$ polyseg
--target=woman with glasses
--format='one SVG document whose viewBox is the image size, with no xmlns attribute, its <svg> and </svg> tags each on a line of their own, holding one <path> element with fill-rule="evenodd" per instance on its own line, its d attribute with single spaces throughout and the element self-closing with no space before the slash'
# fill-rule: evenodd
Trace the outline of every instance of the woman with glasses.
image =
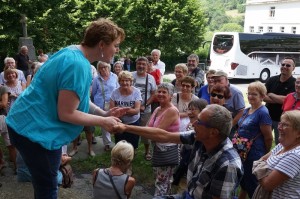
<svg viewBox="0 0 300 199">
<path fill-rule="evenodd" d="M 295 92 L 288 94 L 285 99 L 282 106 L 283 112 L 291 110 L 300 110 L 300 77 L 297 77 L 296 81 L 295 82 Z"/>
<path fill-rule="evenodd" d="M 300 179 L 300 119 L 300 111 L 296 110 L 291 110 L 293 111 L 288 111 L 282 114 L 281 119 L 278 125 L 279 135 L 279 144 L 270 152 L 266 155 L 260 159 L 266 161 L 268 166 L 272 170 L 270 174 L 260 180 L 260 183 L 264 189 L 268 191 L 272 191 L 272 198 L 284 199 L 287 198 L 300 198 L 300 185 L 299 187 Z"/>
<path fill-rule="evenodd" d="M 219 85 L 215 85 L 211 88 L 210 93 L 210 104 L 217 104 L 223 106 L 224 106 L 226 100 L 230 98 L 231 96 L 231 94 L 229 88 L 226 86 Z"/>
<path fill-rule="evenodd" d="M 179 131 L 185 131 L 190 121 L 188 115 L 187 111 L 188 109 L 188 104 L 193 100 L 195 100 L 199 98 L 197 96 L 193 94 L 193 92 L 195 85 L 195 79 L 189 76 L 185 76 L 181 81 L 181 92 L 175 93 L 173 94 L 172 101 L 173 105 L 177 107 L 179 111 L 180 115 L 180 127 Z"/>
<path fill-rule="evenodd" d="M 209 70 L 208 72 L 207 70 L 206 76 L 207 84 L 201 87 L 198 93 L 198 97 L 204 99 L 208 102 L 209 105 L 210 103 L 210 90 L 214 85 L 214 79 L 213 75 L 217 72 L 214 70 Z"/>
<path fill-rule="evenodd" d="M 260 159 L 264 155 L 270 151 L 272 144 L 273 137 L 272 134 L 272 121 L 269 114 L 268 109 L 262 103 L 265 96 L 267 92 L 265 85 L 258 81 L 249 84 L 248 89 L 248 99 L 250 107 L 245 109 L 241 118 L 238 123 L 238 127 L 237 132 L 233 138 L 234 140 L 238 134 L 242 138 L 252 140 L 253 143 L 247 156 L 243 162 L 244 171 L 244 175 L 242 179 L 240 184 L 241 188 L 239 199 L 246 198 L 247 193 L 250 199 L 251 198 L 258 184 L 256 177 L 252 173 L 253 161 Z"/>
</svg>

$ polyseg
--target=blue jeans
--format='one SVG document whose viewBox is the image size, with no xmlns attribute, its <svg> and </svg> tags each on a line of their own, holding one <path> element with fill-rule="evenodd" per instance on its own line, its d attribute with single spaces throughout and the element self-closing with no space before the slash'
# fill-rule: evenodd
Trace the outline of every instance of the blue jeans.
<svg viewBox="0 0 300 199">
<path fill-rule="evenodd" d="M 58 189 L 57 175 L 61 160 L 61 148 L 56 150 L 48 150 L 44 148 L 40 145 L 31 141 L 27 138 L 17 133 L 11 128 L 7 126 L 11 142 L 18 150 L 23 158 L 23 159 L 27 166 L 32 177 L 32 182 L 34 190 L 34 199 L 57 199 Z"/>
<path fill-rule="evenodd" d="M 275 144 L 277 145 L 279 142 L 278 138 L 279 136 L 278 125 L 279 121 L 276 121 L 272 120 L 272 129 L 274 130 Z"/>
</svg>

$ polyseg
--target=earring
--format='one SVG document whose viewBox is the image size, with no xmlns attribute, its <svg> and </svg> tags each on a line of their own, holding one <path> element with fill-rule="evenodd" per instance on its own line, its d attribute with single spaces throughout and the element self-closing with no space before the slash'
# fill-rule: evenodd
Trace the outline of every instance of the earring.
<svg viewBox="0 0 300 199">
<path fill-rule="evenodd" d="M 103 59 L 103 53 L 102 51 L 101 56 Z"/>
</svg>

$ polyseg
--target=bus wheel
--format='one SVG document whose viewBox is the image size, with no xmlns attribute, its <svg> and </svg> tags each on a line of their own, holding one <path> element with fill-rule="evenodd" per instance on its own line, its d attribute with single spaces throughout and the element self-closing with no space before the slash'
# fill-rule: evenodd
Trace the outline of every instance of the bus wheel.
<svg viewBox="0 0 300 199">
<path fill-rule="evenodd" d="M 270 78 L 270 71 L 267 69 L 265 69 L 261 72 L 259 80 L 264 83 Z"/>
</svg>

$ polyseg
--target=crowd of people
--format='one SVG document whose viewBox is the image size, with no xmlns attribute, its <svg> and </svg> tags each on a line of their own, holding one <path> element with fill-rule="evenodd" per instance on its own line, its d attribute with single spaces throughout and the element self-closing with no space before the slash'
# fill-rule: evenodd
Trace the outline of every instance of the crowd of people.
<svg viewBox="0 0 300 199">
<path fill-rule="evenodd" d="M 78 151 L 77 147 L 81 131 L 85 131 L 88 144 L 88 154 L 93 157 L 98 153 L 92 150 L 95 126 L 100 126 L 105 151 L 111 151 L 111 167 L 95 169 L 93 176 L 93 188 L 94 198 L 129 198 L 136 181 L 132 175 L 134 168 L 132 161 L 140 144 L 144 144 L 144 159 L 152 162 L 154 174 L 155 198 L 232 198 L 240 186 L 239 199 L 254 198 L 259 196 L 257 187 L 262 187 L 273 198 L 300 198 L 300 165 L 300 77 L 296 79 L 292 76 L 296 63 L 290 56 L 282 60 L 280 75 L 272 77 L 264 84 L 258 81 L 249 84 L 247 96 L 250 107 L 246 107 L 243 94 L 239 89 L 229 82 L 227 72 L 211 70 L 204 71 L 198 67 L 199 57 L 195 54 L 188 55 L 186 63 L 179 63 L 174 66 L 175 79 L 169 83 L 162 81 L 165 70 L 165 63 L 160 60 L 161 51 L 157 49 L 152 50 L 149 56 L 140 56 L 135 61 L 135 67 L 129 58 L 109 64 L 125 37 L 124 30 L 108 19 L 99 19 L 87 27 L 82 43 L 64 48 L 47 60 L 47 55 L 39 51 L 39 62 L 29 61 L 27 46 L 23 46 L 16 58 L 7 57 L 4 61 L 5 67 L 0 79 L 2 85 L 0 88 L 1 134 L 8 149 L 10 161 L 14 163 L 14 169 L 18 175 L 17 155 L 21 163 L 20 168 L 26 168 L 34 188 L 35 198 L 57 198 L 58 184 L 58 169 L 62 159 L 62 148 L 73 141 L 72 150 L 67 154 L 72 158 Z M 256 168 L 257 162 L 263 162 L 267 168 L 267 174 L 259 178 L 251 172 Z M 172 194 L 171 185 L 177 185 L 186 175 L 186 190 L 182 193 Z M 0 149 L 0 169 L 6 165 Z M 276 146 L 272 149 L 273 131 Z M 90 65 L 97 60 L 97 67 Z M 114 141 L 116 146 L 111 148 Z"/>
</svg>

